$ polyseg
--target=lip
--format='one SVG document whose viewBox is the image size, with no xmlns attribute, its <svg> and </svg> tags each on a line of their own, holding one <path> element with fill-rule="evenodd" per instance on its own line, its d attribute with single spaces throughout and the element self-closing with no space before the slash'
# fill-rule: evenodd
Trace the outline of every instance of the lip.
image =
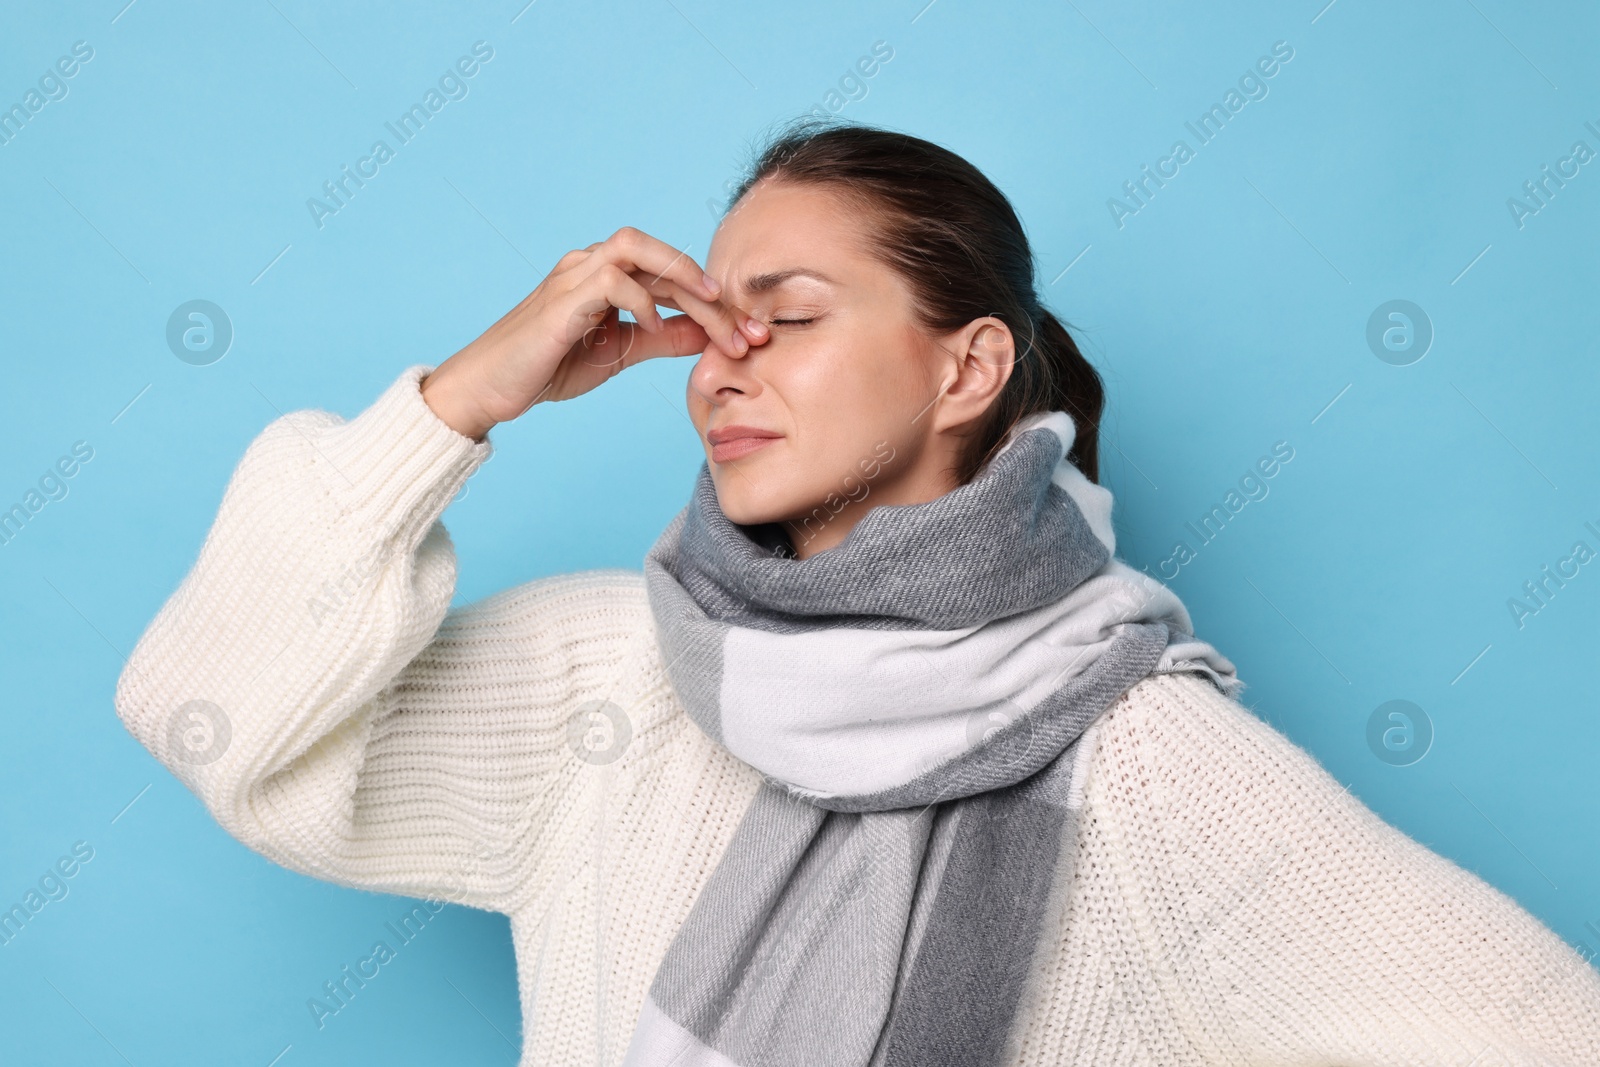
<svg viewBox="0 0 1600 1067">
<path fill-rule="evenodd" d="M 777 432 L 744 425 L 737 424 L 708 431 L 707 439 L 711 446 L 711 459 L 718 463 L 729 462 L 749 454 L 785 436 Z"/>
</svg>

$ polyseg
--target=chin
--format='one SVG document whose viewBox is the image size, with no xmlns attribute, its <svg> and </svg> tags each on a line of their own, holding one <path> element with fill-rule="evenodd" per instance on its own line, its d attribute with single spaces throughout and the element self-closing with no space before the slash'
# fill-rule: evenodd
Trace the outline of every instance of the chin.
<svg viewBox="0 0 1600 1067">
<path fill-rule="evenodd" d="M 713 475 L 719 506 L 726 517 L 736 524 L 750 526 L 782 521 L 803 508 L 793 494 L 767 490 L 769 485 L 789 485 L 788 479 L 774 477 L 772 472 L 737 471 L 730 469 Z"/>
<path fill-rule="evenodd" d="M 765 505 L 750 492 L 731 492 L 719 487 L 717 495 L 720 508 L 729 520 L 740 525 L 756 525 L 778 521 L 782 513 L 780 509 Z"/>
</svg>

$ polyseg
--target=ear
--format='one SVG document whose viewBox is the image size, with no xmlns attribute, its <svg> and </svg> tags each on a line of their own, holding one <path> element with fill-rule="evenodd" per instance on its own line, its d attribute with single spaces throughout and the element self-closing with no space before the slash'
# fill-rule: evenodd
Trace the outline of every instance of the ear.
<svg viewBox="0 0 1600 1067">
<path fill-rule="evenodd" d="M 979 418 L 988 410 L 1011 376 L 1016 356 L 1015 340 L 1008 326 L 996 316 L 986 316 L 975 320 L 946 337 L 942 343 L 951 358 L 950 373 L 935 409 L 934 430 L 938 432 L 961 429 Z"/>
</svg>

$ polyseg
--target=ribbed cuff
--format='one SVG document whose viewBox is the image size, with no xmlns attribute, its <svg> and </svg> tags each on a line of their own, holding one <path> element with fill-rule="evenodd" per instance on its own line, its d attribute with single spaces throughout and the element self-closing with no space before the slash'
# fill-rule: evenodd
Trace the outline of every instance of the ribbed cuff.
<svg viewBox="0 0 1600 1067">
<path fill-rule="evenodd" d="M 419 382 L 435 368 L 425 363 L 408 367 L 370 406 L 352 419 L 324 431 L 316 440 L 317 463 L 327 468 L 324 479 L 346 513 L 361 512 L 383 516 L 410 514 L 423 507 L 433 514 L 440 513 L 472 473 L 493 454 L 490 440 L 475 441 L 444 423 L 422 397 Z"/>
</svg>

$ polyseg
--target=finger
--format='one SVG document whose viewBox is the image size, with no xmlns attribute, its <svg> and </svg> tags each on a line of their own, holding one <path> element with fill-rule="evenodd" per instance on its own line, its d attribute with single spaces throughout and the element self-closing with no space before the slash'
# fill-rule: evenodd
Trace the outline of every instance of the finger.
<svg viewBox="0 0 1600 1067">
<path fill-rule="evenodd" d="M 562 274 L 575 268 L 590 257 L 594 246 L 587 249 L 577 249 L 569 251 L 559 259 L 550 272 L 552 276 Z"/>
<path fill-rule="evenodd" d="M 665 355 L 683 355 L 704 350 L 710 338 L 698 325 L 691 329 L 679 321 L 670 327 L 655 308 L 655 299 L 641 283 L 616 265 L 606 265 L 596 271 L 585 287 L 575 311 L 589 323 L 582 338 L 584 347 L 597 355 L 584 361 L 595 366 L 613 366 L 612 374 L 643 360 Z M 615 316 L 615 308 L 627 309 L 635 318 L 635 324 L 621 323 Z"/>
<path fill-rule="evenodd" d="M 592 327 L 593 333 L 584 339 L 591 354 L 584 363 L 605 370 L 607 378 L 648 359 L 691 355 L 704 351 L 710 342 L 709 334 L 687 314 L 665 318 L 665 328 L 659 333 L 645 332 L 637 323 L 620 321 L 613 310 L 602 323 Z"/>
<path fill-rule="evenodd" d="M 652 296 L 647 289 L 626 272 L 612 264 L 603 264 L 592 276 L 582 291 L 584 296 L 583 310 L 593 317 L 597 308 L 608 316 L 613 308 L 628 310 L 636 321 L 646 332 L 658 333 L 665 328 Z"/>
<path fill-rule="evenodd" d="M 634 227 L 623 226 L 597 248 L 600 258 L 616 263 L 629 271 L 640 270 L 648 272 L 655 280 L 670 279 L 684 290 L 698 293 L 704 300 L 714 300 L 720 293 L 720 286 L 688 254 Z"/>
<path fill-rule="evenodd" d="M 703 326 L 691 316 L 684 314 L 664 318 L 665 326 L 664 335 L 669 348 L 668 355 L 688 355 L 703 352 L 711 342 L 710 336 Z"/>
<path fill-rule="evenodd" d="M 628 258 L 619 254 L 616 259 L 607 259 L 603 250 L 599 250 L 586 266 L 577 268 L 577 274 L 587 269 L 588 275 L 573 285 L 572 294 L 590 294 L 595 281 L 600 279 L 600 292 L 610 292 L 613 288 L 605 279 L 611 278 L 614 272 L 619 272 L 650 293 L 652 301 L 658 297 L 671 300 L 674 306 L 689 314 L 704 327 L 710 338 L 726 351 L 741 355 L 750 345 L 738 328 L 738 314 L 719 301 L 704 299 L 682 285 L 670 274 L 663 274 L 636 267 L 627 267 Z M 590 304 L 584 304 L 585 311 L 592 315 L 596 309 Z"/>
<path fill-rule="evenodd" d="M 641 279 L 638 271 L 633 276 L 644 283 L 657 303 L 682 311 L 699 322 L 720 347 L 737 354 L 746 351 L 751 343 L 760 343 L 768 337 L 766 327 L 745 315 L 742 311 L 721 300 L 705 300 L 695 293 L 686 291 L 667 279 L 651 282 L 649 278 Z"/>
<path fill-rule="evenodd" d="M 669 283 L 682 293 L 700 301 L 693 313 L 719 345 L 736 354 L 745 352 L 752 343 L 759 344 L 769 338 L 766 326 L 717 300 L 720 286 L 694 263 L 693 259 L 644 232 L 632 227 L 622 227 L 597 249 L 596 258 L 616 262 L 632 273 L 652 272 L 646 286 L 659 293 L 661 283 Z M 671 256 L 665 267 L 656 267 L 663 257 Z M 686 304 L 682 310 L 691 311 Z"/>
</svg>

